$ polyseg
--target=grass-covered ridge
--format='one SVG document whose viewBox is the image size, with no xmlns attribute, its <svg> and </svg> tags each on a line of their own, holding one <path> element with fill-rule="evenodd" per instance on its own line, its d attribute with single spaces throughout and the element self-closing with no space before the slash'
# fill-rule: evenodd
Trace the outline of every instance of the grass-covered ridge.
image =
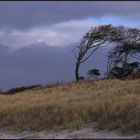
<svg viewBox="0 0 140 140">
<path fill-rule="evenodd" d="M 7 126 L 15 127 L 20 130 L 30 128 L 34 130 L 37 130 L 45 128 L 51 128 L 66 127 L 79 129 L 84 123 L 92 121 L 96 121 L 99 128 L 114 128 L 118 127 L 127 132 L 140 132 L 140 79 L 135 80 L 108 80 L 90 81 L 84 82 L 63 84 L 47 87 L 42 87 L 31 89 L 26 90 L 21 92 L 17 94 L 5 95 L 0 95 L 0 128 Z"/>
</svg>

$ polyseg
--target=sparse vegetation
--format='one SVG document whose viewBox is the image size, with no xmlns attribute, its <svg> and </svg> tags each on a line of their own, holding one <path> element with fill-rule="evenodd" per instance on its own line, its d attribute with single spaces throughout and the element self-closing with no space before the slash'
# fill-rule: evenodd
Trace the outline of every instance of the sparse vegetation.
<svg viewBox="0 0 140 140">
<path fill-rule="evenodd" d="M 140 132 L 140 78 L 135 80 L 110 80 L 88 81 L 83 81 L 76 83 L 75 82 L 49 87 L 40 87 L 35 90 L 31 89 L 24 91 L 20 92 L 20 94 L 6 95 L 0 95 L 0 128 L 4 127 L 9 126 L 18 130 L 28 129 L 29 128 L 33 130 L 39 130 L 45 128 L 66 128 L 78 129 L 82 127 L 84 123 L 93 121 L 97 122 L 97 127 L 100 128 L 110 128 L 110 129 L 118 127 L 122 129 L 125 132 Z"/>
</svg>

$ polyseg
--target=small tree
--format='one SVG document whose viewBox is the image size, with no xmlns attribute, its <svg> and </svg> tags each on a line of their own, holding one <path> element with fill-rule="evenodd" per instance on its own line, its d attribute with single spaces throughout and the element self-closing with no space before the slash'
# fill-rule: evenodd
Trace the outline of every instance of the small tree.
<svg viewBox="0 0 140 140">
<path fill-rule="evenodd" d="M 89 70 L 87 74 L 94 79 L 98 79 L 98 78 L 100 75 L 100 73 L 98 69 L 92 69 L 90 70 Z"/>
</svg>

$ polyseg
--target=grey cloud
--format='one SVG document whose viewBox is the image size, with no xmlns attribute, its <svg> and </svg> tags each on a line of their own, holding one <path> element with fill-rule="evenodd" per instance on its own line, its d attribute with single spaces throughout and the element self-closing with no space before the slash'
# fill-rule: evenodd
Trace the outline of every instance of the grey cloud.
<svg viewBox="0 0 140 140">
<path fill-rule="evenodd" d="M 123 2 L 118 1 L 112 2 L 107 1 L 101 2 L 94 1 L 84 2 L 38 2 L 19 2 L 15 1 L 17 2 L 0 2 L 0 26 L 4 28 L 4 27 L 15 28 L 21 28 L 19 29 L 29 28 L 34 26 L 43 25 L 56 24 L 54 23 L 66 21 L 74 19 L 81 19 L 91 17 L 95 18 L 99 18 L 103 16 L 110 15 L 122 16 L 126 18 L 134 19 L 138 19 L 140 16 L 139 17 L 140 9 L 140 2 L 136 1 L 132 2 L 122 1 Z"/>
<path fill-rule="evenodd" d="M 0 32 L 0 43 L 4 45 L 14 49 L 19 49 L 26 46 L 29 47 L 29 45 L 35 43 L 37 44 L 43 42 L 50 46 L 53 46 L 64 47 L 70 44 L 79 42 L 81 35 L 82 35 L 90 29 L 90 27 L 94 25 L 94 23 L 93 22 L 81 21 L 73 21 L 69 22 L 65 22 L 53 25 L 41 27 L 39 28 L 33 28 L 25 31 L 19 30 L 14 30 L 4 31 Z"/>
</svg>

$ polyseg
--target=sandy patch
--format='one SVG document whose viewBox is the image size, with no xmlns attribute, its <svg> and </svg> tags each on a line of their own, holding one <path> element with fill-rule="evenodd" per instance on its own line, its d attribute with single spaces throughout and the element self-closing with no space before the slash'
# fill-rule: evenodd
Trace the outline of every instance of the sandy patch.
<svg viewBox="0 0 140 140">
<path fill-rule="evenodd" d="M 37 132 L 29 131 L 25 131 L 18 133 L 5 130 L 1 129 L 0 132 L 0 139 L 87 139 L 85 138 L 92 139 L 108 139 L 112 138 L 117 139 L 140 139 L 140 134 L 126 135 L 122 134 L 120 130 L 118 129 L 114 130 L 110 130 L 112 131 L 106 129 L 104 130 L 97 130 L 93 128 L 93 125 L 89 124 L 83 128 L 79 130 L 74 131 L 66 130 L 62 130 L 58 132 L 56 132 L 53 130 L 45 131 L 45 130 Z"/>
</svg>

